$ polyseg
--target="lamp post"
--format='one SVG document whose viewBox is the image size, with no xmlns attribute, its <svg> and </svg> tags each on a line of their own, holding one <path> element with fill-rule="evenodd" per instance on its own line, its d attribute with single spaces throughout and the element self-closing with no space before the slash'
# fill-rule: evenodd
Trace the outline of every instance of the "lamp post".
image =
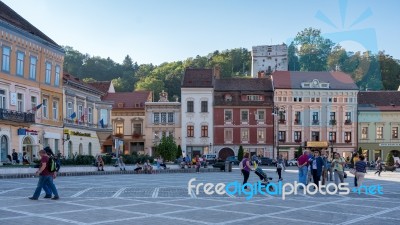
<svg viewBox="0 0 400 225">
<path fill-rule="evenodd" d="M 210 143 L 209 146 L 209 154 L 213 153 L 212 148 L 212 143 Z"/>
</svg>

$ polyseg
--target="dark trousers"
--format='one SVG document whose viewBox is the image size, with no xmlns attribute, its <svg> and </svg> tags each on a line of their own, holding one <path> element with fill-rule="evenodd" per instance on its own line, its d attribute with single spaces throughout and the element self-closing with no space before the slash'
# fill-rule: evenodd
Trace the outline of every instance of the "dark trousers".
<svg viewBox="0 0 400 225">
<path fill-rule="evenodd" d="M 313 180 L 314 182 L 317 186 L 317 187 L 319 186 L 320 176 L 318 176 L 318 170 L 316 169 L 312 169 Z"/>
<path fill-rule="evenodd" d="M 282 175 L 281 177 L 282 173 L 282 168 L 277 168 L 277 172 L 280 180 L 281 178 L 282 180 Z"/>
<path fill-rule="evenodd" d="M 242 173 L 244 177 L 243 184 L 243 185 L 246 184 L 249 178 L 250 172 L 243 169 L 242 168 Z"/>
<path fill-rule="evenodd" d="M 379 173 L 377 174 L 380 175 L 382 171 L 382 168 L 381 165 L 375 173 L 375 174 Z"/>
<path fill-rule="evenodd" d="M 357 187 L 358 185 L 356 176 L 354 176 L 354 186 Z"/>
</svg>

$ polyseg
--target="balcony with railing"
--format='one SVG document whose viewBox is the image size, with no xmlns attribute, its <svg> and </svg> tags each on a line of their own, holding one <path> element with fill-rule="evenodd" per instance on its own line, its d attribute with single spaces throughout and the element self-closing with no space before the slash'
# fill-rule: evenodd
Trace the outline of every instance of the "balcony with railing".
<svg viewBox="0 0 400 225">
<path fill-rule="evenodd" d="M 0 109 L 0 120 L 5 121 L 20 123 L 24 123 L 33 124 L 35 123 L 35 113 L 22 112 L 13 110 L 4 109 Z"/>
<path fill-rule="evenodd" d="M 319 125 L 319 120 L 312 120 L 312 125 Z"/>
<path fill-rule="evenodd" d="M 352 121 L 350 120 L 345 120 L 345 123 L 343 124 L 348 125 L 352 125 Z"/>
<path fill-rule="evenodd" d="M 143 138 L 144 135 L 140 132 L 135 132 L 132 134 L 132 138 L 134 139 L 138 139 Z"/>
<path fill-rule="evenodd" d="M 297 143 L 301 143 L 302 141 L 302 139 L 295 139 L 296 144 Z"/>
<path fill-rule="evenodd" d="M 101 125 L 100 123 L 98 124 L 81 121 L 72 119 L 69 119 L 65 118 L 64 121 L 64 125 L 68 127 L 73 127 L 77 128 L 90 129 L 107 130 L 111 130 L 113 126 L 106 124 Z"/>
<path fill-rule="evenodd" d="M 337 121 L 335 120 L 330 120 L 329 123 L 329 125 L 336 125 Z"/>
<path fill-rule="evenodd" d="M 351 143 L 351 140 L 345 140 L 345 143 Z"/>
<path fill-rule="evenodd" d="M 284 119 L 280 119 L 278 120 L 279 124 L 286 124 L 286 120 Z"/>
<path fill-rule="evenodd" d="M 294 125 L 301 125 L 302 124 L 301 121 L 302 120 L 296 119 L 294 121 Z"/>
</svg>

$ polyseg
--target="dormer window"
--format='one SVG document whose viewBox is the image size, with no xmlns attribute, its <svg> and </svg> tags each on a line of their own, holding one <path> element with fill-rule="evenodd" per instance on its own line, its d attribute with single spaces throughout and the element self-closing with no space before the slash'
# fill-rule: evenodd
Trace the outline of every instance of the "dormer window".
<svg viewBox="0 0 400 225">
<path fill-rule="evenodd" d="M 250 101 L 262 101 L 263 99 L 263 97 L 259 95 L 247 95 L 247 100 Z"/>
<path fill-rule="evenodd" d="M 230 94 L 226 94 L 224 97 L 225 101 L 227 102 L 231 102 L 232 100 L 232 96 Z"/>
</svg>

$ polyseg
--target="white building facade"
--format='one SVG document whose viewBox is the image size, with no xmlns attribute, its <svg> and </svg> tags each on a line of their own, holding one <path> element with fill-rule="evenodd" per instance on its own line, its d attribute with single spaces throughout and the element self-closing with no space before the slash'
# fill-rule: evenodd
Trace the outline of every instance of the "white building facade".
<svg viewBox="0 0 400 225">
<path fill-rule="evenodd" d="M 182 151 L 184 156 L 189 155 L 192 157 L 197 155 L 210 154 L 215 154 L 212 146 L 214 142 L 213 137 L 214 137 L 213 130 L 213 92 L 214 70 L 210 69 L 186 69 L 181 88 L 182 108 L 182 124 L 181 135 L 182 139 L 181 143 Z"/>
<path fill-rule="evenodd" d="M 272 45 L 252 46 L 252 71 L 251 73 L 253 78 L 261 77 L 265 74 L 270 74 L 275 71 L 288 71 L 288 49 L 286 44 L 282 44 L 280 45 Z"/>
</svg>

